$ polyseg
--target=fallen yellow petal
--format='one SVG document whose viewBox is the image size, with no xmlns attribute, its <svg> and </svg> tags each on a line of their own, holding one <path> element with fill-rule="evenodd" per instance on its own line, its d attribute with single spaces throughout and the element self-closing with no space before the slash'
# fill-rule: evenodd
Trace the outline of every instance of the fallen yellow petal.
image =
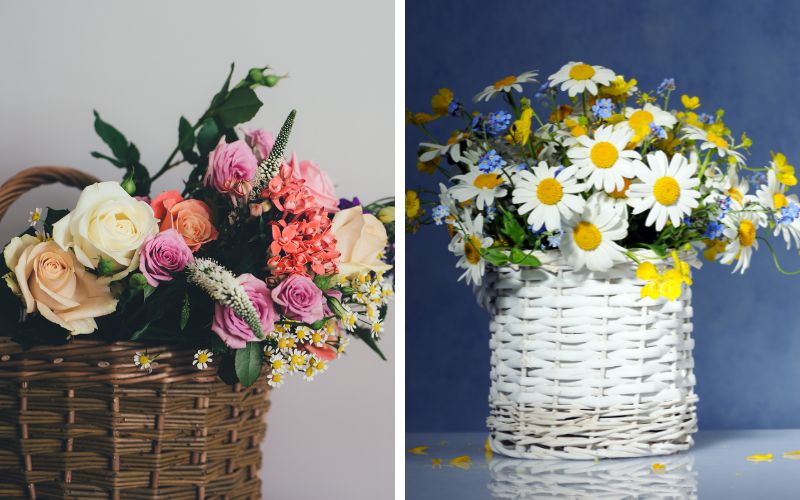
<svg viewBox="0 0 800 500">
<path fill-rule="evenodd" d="M 416 455 L 426 455 L 426 451 L 428 450 L 429 446 L 418 446 L 416 447 L 410 448 L 409 447 L 408 452 Z"/>
<path fill-rule="evenodd" d="M 773 454 L 769 453 L 770 454 L 760 454 L 752 455 L 747 457 L 747 460 L 753 462 L 771 462 L 773 459 Z"/>
<path fill-rule="evenodd" d="M 485 457 L 487 461 L 491 460 L 493 453 L 489 443 L 489 438 L 487 437 L 484 444 Z"/>
<path fill-rule="evenodd" d="M 783 458 L 795 460 L 800 460 L 800 450 L 795 450 L 793 451 L 788 451 L 783 453 Z"/>
<path fill-rule="evenodd" d="M 653 472 L 657 473 L 661 473 L 666 471 L 666 465 L 662 463 L 654 463 L 653 465 L 652 463 L 652 468 Z"/>
<path fill-rule="evenodd" d="M 439 458 L 435 458 L 431 459 L 432 464 L 432 468 L 436 469 L 442 467 L 443 459 Z"/>
<path fill-rule="evenodd" d="M 467 455 L 456 457 L 450 460 L 449 462 L 451 466 L 459 468 L 463 470 L 468 470 L 471 465 L 471 457 Z"/>
</svg>

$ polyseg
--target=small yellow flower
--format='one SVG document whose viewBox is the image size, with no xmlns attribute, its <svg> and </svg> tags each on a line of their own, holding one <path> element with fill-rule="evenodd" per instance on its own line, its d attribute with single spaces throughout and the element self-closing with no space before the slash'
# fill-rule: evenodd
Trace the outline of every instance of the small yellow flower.
<svg viewBox="0 0 800 500">
<path fill-rule="evenodd" d="M 412 454 L 417 455 L 426 455 L 429 448 L 429 446 L 416 446 L 418 447 L 409 448 L 407 451 Z"/>
<path fill-rule="evenodd" d="M 448 115 L 449 113 L 449 105 L 453 100 L 454 94 L 449 88 L 440 88 L 437 94 L 431 98 L 431 107 L 433 112 L 439 116 Z"/>
<path fill-rule="evenodd" d="M 406 190 L 405 199 L 405 211 L 406 217 L 410 219 L 414 219 L 418 218 L 421 214 L 421 203 L 417 192 L 413 190 Z"/>
<path fill-rule="evenodd" d="M 776 176 L 778 181 L 788 186 L 793 186 L 797 184 L 797 179 L 795 176 L 795 170 L 793 166 L 787 163 L 787 160 L 785 155 L 781 153 L 771 153 L 773 160 L 774 167 L 776 171 Z"/>
<path fill-rule="evenodd" d="M 519 119 L 514 121 L 512 125 L 509 129 L 509 134 L 504 138 L 509 142 L 513 144 L 525 145 L 528 141 L 531 133 L 531 121 L 533 116 L 533 112 L 532 108 L 525 108 L 522 112 Z"/>
<path fill-rule="evenodd" d="M 414 125 L 423 125 L 436 120 L 440 117 L 432 114 L 421 112 L 414 113 L 408 110 L 406 112 L 406 123 Z"/>
<path fill-rule="evenodd" d="M 201 370 L 202 370 L 208 367 L 208 366 L 212 361 L 213 353 L 205 349 L 201 349 L 196 352 L 192 364 Z"/>
<path fill-rule="evenodd" d="M 753 145 L 753 141 L 752 140 L 747 134 L 743 132 L 741 135 L 741 143 L 742 147 L 746 149 L 751 147 Z"/>
<path fill-rule="evenodd" d="M 688 110 L 692 110 L 697 109 L 700 105 L 700 100 L 698 96 L 689 96 L 686 94 L 681 95 L 681 102 L 684 107 Z"/>
<path fill-rule="evenodd" d="M 431 160 L 425 162 L 419 161 L 417 163 L 417 171 L 430 175 L 434 174 L 438 170 L 440 163 L 440 157 L 436 157 Z"/>
<path fill-rule="evenodd" d="M 706 247 L 706 248 L 703 252 L 704 258 L 710 261 L 714 261 L 719 253 L 723 252 L 727 246 L 726 242 L 722 240 L 710 240 L 708 239 L 703 241 Z"/>
<path fill-rule="evenodd" d="M 380 209 L 378 213 L 378 218 L 382 223 L 387 224 L 391 223 L 395 221 L 395 206 L 388 206 Z"/>
<path fill-rule="evenodd" d="M 636 275 L 638 279 L 649 282 L 641 288 L 640 294 L 642 298 L 648 297 L 655 300 L 659 298 L 664 297 L 670 300 L 675 300 L 681 295 L 681 286 L 683 282 L 683 276 L 680 270 L 672 269 L 660 273 L 652 262 L 643 262 L 637 267 Z"/>
<path fill-rule="evenodd" d="M 630 93 L 636 91 L 637 80 L 632 78 L 632 79 L 626 81 L 623 75 L 617 75 L 615 79 L 607 86 L 600 86 L 598 97 L 606 97 L 610 98 L 615 102 L 619 102 L 623 101 L 628 97 Z"/>
</svg>

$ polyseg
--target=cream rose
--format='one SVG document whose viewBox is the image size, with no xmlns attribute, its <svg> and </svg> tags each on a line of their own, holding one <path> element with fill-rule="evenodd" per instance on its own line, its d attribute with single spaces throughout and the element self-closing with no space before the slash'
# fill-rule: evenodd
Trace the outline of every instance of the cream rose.
<svg viewBox="0 0 800 500">
<path fill-rule="evenodd" d="M 140 248 L 147 237 L 158 232 L 158 223 L 150 206 L 146 202 L 133 199 L 117 182 L 100 182 L 85 188 L 81 194 L 75 209 L 53 226 L 53 239 L 64 250 L 72 248 L 79 262 L 90 269 L 96 269 L 101 258 L 112 263 L 112 270 L 118 271 L 109 279 L 113 280 L 122 278 L 138 265 L 138 259 Z"/>
<path fill-rule="evenodd" d="M 381 261 L 379 256 L 382 250 L 386 247 L 388 239 L 384 225 L 374 216 L 370 214 L 364 214 L 360 205 L 337 212 L 332 221 L 332 231 L 337 241 L 337 249 L 341 254 L 339 264 L 340 273 L 344 275 L 350 275 L 368 271 L 383 272 L 389 270 L 391 266 Z"/>
<path fill-rule="evenodd" d="M 24 299 L 26 312 L 30 314 L 37 311 L 46 319 L 66 329 L 73 335 L 92 333 L 98 327 L 94 318 L 112 313 L 116 310 L 117 301 L 112 295 L 108 286 L 86 270 L 71 252 L 65 251 L 52 241 L 43 242 L 39 238 L 29 235 L 13 238 L 4 250 L 5 261 L 12 274 L 6 278 L 13 291 Z"/>
</svg>

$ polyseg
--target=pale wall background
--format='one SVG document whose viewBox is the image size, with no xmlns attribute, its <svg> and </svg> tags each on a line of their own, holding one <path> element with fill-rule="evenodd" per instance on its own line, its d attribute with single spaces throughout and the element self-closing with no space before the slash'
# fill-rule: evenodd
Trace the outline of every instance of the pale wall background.
<svg viewBox="0 0 800 500">
<path fill-rule="evenodd" d="M 89 171 L 102 178 L 118 180 L 121 171 L 88 155 L 90 150 L 104 148 L 92 128 L 92 108 L 136 143 L 152 173 L 177 143 L 177 122 L 181 113 L 194 122 L 224 80 L 230 62 L 237 62 L 239 79 L 248 68 L 268 64 L 292 76 L 275 88 L 258 91 L 266 104 L 252 125 L 277 130 L 291 108 L 300 110 L 289 146 L 303 158 L 317 160 L 337 182 L 339 195 L 372 198 L 393 194 L 393 6 L 391 1 L 360 0 L 315 1 L 140 1 L 134 2 L 82 1 L 0 1 L 0 180 L 32 165 L 69 165 Z M 311 385 L 298 379 L 274 392 L 264 453 L 265 498 L 274 499 L 338 498 L 359 499 L 390 498 L 394 490 L 393 446 L 394 328 L 388 325 L 382 345 L 391 361 L 383 362 L 356 340 L 348 356 Z M 79 193 L 63 187 L 45 187 L 20 199 L 0 226 L 0 242 L 25 229 L 28 211 L 37 206 L 72 207 Z M 185 172 L 180 167 L 157 182 L 154 191 L 177 186 Z"/>
</svg>

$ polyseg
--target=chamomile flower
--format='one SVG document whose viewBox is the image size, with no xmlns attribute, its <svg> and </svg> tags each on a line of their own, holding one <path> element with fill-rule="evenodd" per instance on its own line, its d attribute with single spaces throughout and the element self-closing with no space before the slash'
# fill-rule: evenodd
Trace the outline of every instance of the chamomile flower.
<svg viewBox="0 0 800 500">
<path fill-rule="evenodd" d="M 281 386 L 285 381 L 285 375 L 280 372 L 271 371 L 267 377 L 267 382 L 269 386 L 277 388 Z"/>
<path fill-rule="evenodd" d="M 144 370 L 149 372 L 152 371 L 152 365 L 156 358 L 156 356 L 151 356 L 146 353 L 136 352 L 133 358 L 134 363 L 140 370 Z"/>
<path fill-rule="evenodd" d="M 735 168 L 729 168 L 726 174 L 716 177 L 708 183 L 711 190 L 710 194 L 705 199 L 705 203 L 716 203 L 728 196 L 740 208 L 751 202 L 756 201 L 756 197 L 748 194 L 750 187 L 749 182 L 744 178 L 740 178 Z"/>
<path fill-rule="evenodd" d="M 792 194 L 788 195 L 785 194 L 787 187 L 783 183 L 779 182 L 775 170 L 770 170 L 767 175 L 767 184 L 761 186 L 757 192 L 756 195 L 761 205 L 769 209 L 773 212 L 773 216 L 776 222 L 774 232 L 774 237 L 782 236 L 787 245 L 788 250 L 792 241 L 797 246 L 800 242 L 800 223 L 797 216 L 794 216 L 793 208 L 800 206 L 797 195 Z"/>
<path fill-rule="evenodd" d="M 355 330 L 356 325 L 357 321 L 357 315 L 352 311 L 350 311 L 345 305 L 345 313 L 341 319 L 341 324 L 346 330 L 351 332 Z"/>
<path fill-rule="evenodd" d="M 42 219 L 43 211 L 42 209 L 37 207 L 32 211 L 29 212 L 28 222 L 30 227 L 36 227 L 41 220 Z"/>
<path fill-rule="evenodd" d="M 270 367 L 273 372 L 281 373 L 285 373 L 289 368 L 289 362 L 282 355 L 278 354 L 274 354 L 269 357 L 269 361 Z"/>
<path fill-rule="evenodd" d="M 453 238 L 449 246 L 449 250 L 460 258 L 456 264 L 458 268 L 465 269 L 459 280 L 466 278 L 467 284 L 473 283 L 480 284 L 485 271 L 485 263 L 480 254 L 481 249 L 490 247 L 493 242 L 492 238 L 483 235 L 483 216 L 479 214 L 474 219 L 470 218 L 469 213 L 465 211 L 462 220 L 462 228 Z"/>
<path fill-rule="evenodd" d="M 739 271 L 743 274 L 749 266 L 753 251 L 758 249 L 758 242 L 756 236 L 758 227 L 764 224 L 763 214 L 752 211 L 733 211 L 726 216 L 722 223 L 726 226 L 722 235 L 729 241 L 721 255 L 720 262 L 724 264 L 731 264 L 736 260 L 736 264 L 732 272 Z"/>
<path fill-rule="evenodd" d="M 384 328 L 383 322 L 377 321 L 378 322 L 374 322 L 371 326 L 370 332 L 373 337 L 376 338 L 383 332 Z"/>
<path fill-rule="evenodd" d="M 295 337 L 300 344 L 304 343 L 308 341 L 311 336 L 312 332 L 311 328 L 302 325 L 295 328 Z"/>
<path fill-rule="evenodd" d="M 625 184 L 624 179 L 634 177 L 633 161 L 641 158 L 638 152 L 625 149 L 633 135 L 633 131 L 629 129 L 615 130 L 610 126 L 602 126 L 595 131 L 594 139 L 584 135 L 577 138 L 578 144 L 567 151 L 567 155 L 577 169 L 576 177 L 580 179 L 588 179 L 588 183 L 597 189 L 604 189 L 609 192 L 619 189 L 623 189 Z"/>
<path fill-rule="evenodd" d="M 339 354 L 340 355 L 344 353 L 349 343 L 349 338 L 345 336 L 340 336 L 339 338 L 339 342 L 337 348 L 337 354 Z"/>
<path fill-rule="evenodd" d="M 677 118 L 672 114 L 650 103 L 645 103 L 643 108 L 625 108 L 624 115 L 626 120 L 619 123 L 616 127 L 632 129 L 634 134 L 630 142 L 639 143 L 650 134 L 653 126 L 659 127 L 662 129 L 671 129 L 677 122 Z"/>
<path fill-rule="evenodd" d="M 309 357 L 308 353 L 305 352 L 298 349 L 293 349 L 288 358 L 287 370 L 292 372 L 297 371 L 304 369 L 307 365 Z"/>
<path fill-rule="evenodd" d="M 616 189 L 612 192 L 598 191 L 593 194 L 588 198 L 587 203 L 596 203 L 601 205 L 601 210 L 612 210 L 619 214 L 619 217 L 627 219 L 628 215 L 628 207 L 633 207 L 635 200 L 630 197 L 630 187 L 633 183 L 629 178 L 624 178 L 624 185 L 622 189 Z"/>
<path fill-rule="evenodd" d="M 682 216 L 690 214 L 699 204 L 697 200 L 701 195 L 696 188 L 700 182 L 695 176 L 697 165 L 688 161 L 683 155 L 675 154 L 670 161 L 664 152 L 659 150 L 647 155 L 647 165 L 641 162 L 636 162 L 635 167 L 636 176 L 643 182 L 630 185 L 629 196 L 636 201 L 632 214 L 638 214 L 650 210 L 644 225 L 649 226 L 655 225 L 656 231 L 662 231 L 668 219 L 674 227 L 680 226 Z"/>
<path fill-rule="evenodd" d="M 512 202 L 519 206 L 518 211 L 521 215 L 528 214 L 527 221 L 536 231 L 544 227 L 548 231 L 560 230 L 562 219 L 567 218 L 573 214 L 582 212 L 586 201 L 579 195 L 585 188 L 584 184 L 579 184 L 575 178 L 576 168 L 572 166 L 566 168 L 556 167 L 549 167 L 546 162 L 541 162 L 530 171 L 525 170 L 516 174 L 514 181 L 515 188 L 512 193 Z"/>
<path fill-rule="evenodd" d="M 377 320 L 379 316 L 379 310 L 377 306 L 372 303 L 368 303 L 366 307 L 365 315 L 368 321 L 373 322 Z"/>
<path fill-rule="evenodd" d="M 296 346 L 297 341 L 295 336 L 290 333 L 286 332 L 279 335 L 277 341 L 277 347 L 280 351 L 284 351 L 292 349 Z"/>
<path fill-rule="evenodd" d="M 326 371 L 328 367 L 328 365 L 326 361 L 317 357 L 313 357 L 310 364 L 314 369 L 317 373 L 322 373 Z"/>
<path fill-rule="evenodd" d="M 462 160 L 461 152 L 462 142 L 468 147 L 470 143 L 468 133 L 457 131 L 451 135 L 446 144 L 426 143 L 420 143 L 420 146 L 427 150 L 419 155 L 418 160 L 423 163 L 431 161 L 440 156 L 449 156 L 453 161 L 458 162 Z"/>
<path fill-rule="evenodd" d="M 499 80 L 488 86 L 473 98 L 474 102 L 487 101 L 499 94 L 505 92 L 510 92 L 514 90 L 518 92 L 522 92 L 522 83 L 536 82 L 538 71 L 528 71 L 516 76 L 510 75 Z"/>
<path fill-rule="evenodd" d="M 506 195 L 507 191 L 504 185 L 505 179 L 501 173 L 484 173 L 479 170 L 475 169 L 466 174 L 453 176 L 453 180 L 458 182 L 450 189 L 450 194 L 456 200 L 463 203 L 470 200 L 475 199 L 477 208 L 480 210 L 493 205 L 496 198 L 501 198 Z"/>
<path fill-rule="evenodd" d="M 683 139 L 701 141 L 700 150 L 703 151 L 711 149 L 715 150 L 719 157 L 731 156 L 736 159 L 736 163 L 744 163 L 744 156 L 739 152 L 734 150 L 725 138 L 710 131 L 706 131 L 695 126 L 687 125 L 686 128 L 687 132 L 684 136 Z"/>
<path fill-rule="evenodd" d="M 628 224 L 626 220 L 613 211 L 603 210 L 601 205 L 594 203 L 587 203 L 582 213 L 566 222 L 560 244 L 560 251 L 567 262 L 576 270 L 580 270 L 585 267 L 591 271 L 606 271 L 612 268 L 614 264 L 625 260 L 625 250 L 615 242 L 626 238 Z"/>
<path fill-rule="evenodd" d="M 200 370 L 206 369 L 212 361 L 213 353 L 205 349 L 201 349 L 194 354 L 194 358 L 192 364 Z"/>
<path fill-rule="evenodd" d="M 593 95 L 597 95 L 598 91 L 598 85 L 609 85 L 616 76 L 613 71 L 602 66 L 590 65 L 580 62 L 569 62 L 563 66 L 555 73 L 548 77 L 551 88 L 560 85 L 560 91 L 566 91 L 570 97 L 574 97 L 579 93 L 586 91 Z"/>
<path fill-rule="evenodd" d="M 322 347 L 325 343 L 328 337 L 328 333 L 324 330 L 316 330 L 312 332 L 308 341 L 311 344 L 317 347 Z"/>
<path fill-rule="evenodd" d="M 308 382 L 312 382 L 317 374 L 317 370 L 314 367 L 313 365 L 308 365 L 303 371 L 303 379 Z"/>
</svg>

